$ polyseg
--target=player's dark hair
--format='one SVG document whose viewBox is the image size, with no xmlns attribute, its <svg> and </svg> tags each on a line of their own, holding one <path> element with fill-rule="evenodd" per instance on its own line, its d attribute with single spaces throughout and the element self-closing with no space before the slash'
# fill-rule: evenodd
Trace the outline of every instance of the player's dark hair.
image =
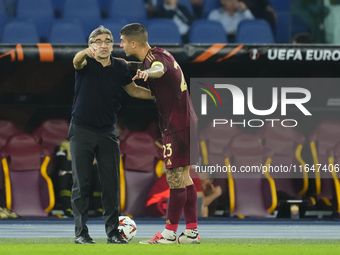
<svg viewBox="0 0 340 255">
<path fill-rule="evenodd" d="M 135 41 L 142 45 L 146 44 L 148 39 L 148 34 L 146 28 L 141 24 L 137 23 L 133 23 L 125 26 L 121 29 L 120 34 L 125 36 L 130 41 Z"/>
</svg>

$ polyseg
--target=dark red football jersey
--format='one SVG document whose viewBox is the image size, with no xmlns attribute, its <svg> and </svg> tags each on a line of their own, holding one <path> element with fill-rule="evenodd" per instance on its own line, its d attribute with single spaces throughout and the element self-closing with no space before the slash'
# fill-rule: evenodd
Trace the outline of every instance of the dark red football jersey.
<svg viewBox="0 0 340 255">
<path fill-rule="evenodd" d="M 197 117 L 192 105 L 184 76 L 180 67 L 172 55 L 167 51 L 161 48 L 153 47 L 155 48 L 150 49 L 145 58 L 143 63 L 145 70 L 150 68 L 158 63 L 162 63 L 164 67 L 164 74 L 161 78 L 155 79 L 148 78 L 148 84 L 151 91 L 155 97 L 159 114 L 159 120 L 162 136 L 170 134 L 184 129 L 190 127 L 190 120 L 197 122 Z"/>
</svg>

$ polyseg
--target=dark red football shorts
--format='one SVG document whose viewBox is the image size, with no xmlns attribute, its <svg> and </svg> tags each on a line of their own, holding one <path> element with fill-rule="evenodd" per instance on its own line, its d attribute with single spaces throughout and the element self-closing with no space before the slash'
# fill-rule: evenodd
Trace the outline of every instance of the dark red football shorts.
<svg viewBox="0 0 340 255">
<path fill-rule="evenodd" d="M 197 123 L 195 126 L 181 130 L 163 137 L 163 154 L 165 165 L 167 169 L 178 167 L 184 167 L 192 164 L 196 164 L 198 161 L 199 153 L 199 149 L 197 133 Z"/>
</svg>

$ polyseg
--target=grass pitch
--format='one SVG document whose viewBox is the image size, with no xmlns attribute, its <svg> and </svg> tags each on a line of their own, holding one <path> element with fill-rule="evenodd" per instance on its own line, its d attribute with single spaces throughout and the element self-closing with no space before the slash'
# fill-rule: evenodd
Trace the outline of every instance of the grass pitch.
<svg viewBox="0 0 340 255">
<path fill-rule="evenodd" d="M 79 245 L 73 244 L 74 238 L 43 238 L 21 239 L 10 239 L 4 238 L 0 240 L 0 254 L 13 255 L 27 255 L 69 255 L 76 254 L 87 255 L 126 254 L 143 255 L 162 254 L 166 255 L 171 254 L 182 255 L 205 255 L 224 254 L 231 255 L 236 254 L 241 255 L 273 254 L 278 255 L 297 254 L 301 255 L 340 254 L 340 240 L 304 239 L 203 239 L 200 245 L 142 245 L 137 243 L 143 239 L 136 239 L 125 245 L 118 245 L 106 244 L 106 239 L 95 239 L 96 245 Z"/>
</svg>

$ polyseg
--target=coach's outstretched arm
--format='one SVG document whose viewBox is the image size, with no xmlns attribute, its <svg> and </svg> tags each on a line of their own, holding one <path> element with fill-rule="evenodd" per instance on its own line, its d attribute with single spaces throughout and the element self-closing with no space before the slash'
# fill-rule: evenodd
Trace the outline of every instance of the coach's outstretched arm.
<svg viewBox="0 0 340 255">
<path fill-rule="evenodd" d="M 89 47 L 77 53 L 74 58 L 73 61 L 74 68 L 78 70 L 83 68 L 87 63 L 86 58 L 88 56 L 92 58 L 94 58 L 95 54 L 95 49 L 91 46 L 89 46 Z"/>
</svg>

